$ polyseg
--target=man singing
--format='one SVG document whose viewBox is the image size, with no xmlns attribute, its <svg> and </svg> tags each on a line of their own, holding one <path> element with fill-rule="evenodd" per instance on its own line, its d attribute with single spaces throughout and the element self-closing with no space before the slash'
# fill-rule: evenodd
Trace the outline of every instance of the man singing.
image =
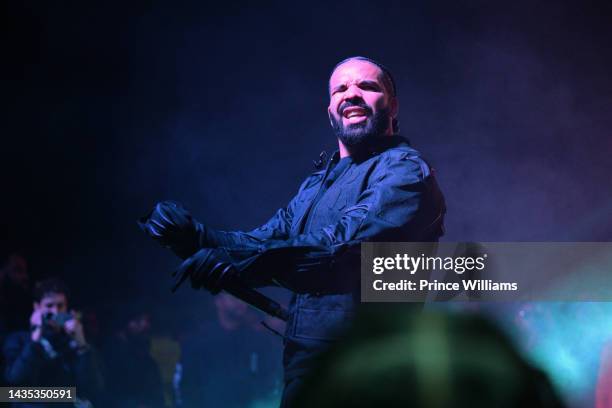
<svg viewBox="0 0 612 408">
<path fill-rule="evenodd" d="M 264 225 L 250 232 L 228 232 L 214 230 L 195 220 L 178 203 L 159 202 L 145 221 L 144 226 L 148 234 L 170 248 L 185 260 L 177 272 L 177 280 L 189 278 L 193 288 L 204 288 L 215 294 L 236 279 L 253 287 L 269 285 L 282 286 L 294 292 L 286 328 L 284 354 L 285 386 L 282 407 L 290 407 L 292 398 L 314 357 L 335 339 L 352 316 L 359 301 L 359 243 L 367 241 L 436 241 L 443 234 L 444 200 L 428 164 L 399 132 L 397 116 L 399 107 L 394 80 L 389 71 L 381 64 L 365 57 L 350 57 L 336 65 L 329 81 L 329 119 L 338 141 L 339 148 L 323 168 L 305 179 L 294 198 Z"/>
</svg>

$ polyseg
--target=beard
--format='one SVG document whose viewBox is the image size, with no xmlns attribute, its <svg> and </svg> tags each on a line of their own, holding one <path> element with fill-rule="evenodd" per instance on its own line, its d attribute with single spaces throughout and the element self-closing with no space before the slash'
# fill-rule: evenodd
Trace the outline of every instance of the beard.
<svg viewBox="0 0 612 408">
<path fill-rule="evenodd" d="M 346 126 L 342 123 L 342 117 L 338 120 L 332 114 L 330 117 L 334 131 L 339 140 L 347 147 L 357 147 L 381 136 L 388 130 L 390 121 L 390 110 L 385 108 L 370 116 L 363 123 L 350 124 Z M 359 104 L 355 105 L 351 104 L 350 106 L 359 106 L 365 109 L 368 113 L 372 112 L 370 108 L 364 105 Z"/>
</svg>

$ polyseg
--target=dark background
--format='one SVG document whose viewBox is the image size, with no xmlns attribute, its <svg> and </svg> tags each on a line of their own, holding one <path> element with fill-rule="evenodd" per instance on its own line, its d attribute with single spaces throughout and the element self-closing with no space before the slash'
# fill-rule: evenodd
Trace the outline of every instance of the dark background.
<svg viewBox="0 0 612 408">
<path fill-rule="evenodd" d="M 612 68 L 611 3 L 560 2 L 406 1 L 286 2 L 191 2 L 131 1 L 120 4 L 58 1 L 12 1 L 5 4 L 2 53 L 4 101 L 1 152 L 0 242 L 3 252 L 19 251 L 28 258 L 33 276 L 62 275 L 71 281 L 77 301 L 105 302 L 109 299 L 139 299 L 173 311 L 210 312 L 210 297 L 186 289 L 171 297 L 169 273 L 178 261 L 146 238 L 134 222 L 160 199 L 179 199 L 200 219 L 219 229 L 249 229 L 263 222 L 290 199 L 321 150 L 336 147 L 326 114 L 328 75 L 337 61 L 351 55 L 365 55 L 381 61 L 394 73 L 399 92 L 401 130 L 434 165 L 449 205 L 446 240 L 517 241 L 605 241 L 611 239 Z"/>
</svg>

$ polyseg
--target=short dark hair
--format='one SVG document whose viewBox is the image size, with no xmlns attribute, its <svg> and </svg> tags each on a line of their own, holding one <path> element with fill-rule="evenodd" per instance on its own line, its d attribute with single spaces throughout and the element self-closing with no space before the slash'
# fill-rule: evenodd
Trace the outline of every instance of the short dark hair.
<svg viewBox="0 0 612 408">
<path fill-rule="evenodd" d="M 330 77 L 337 68 L 343 64 L 352 60 L 366 61 L 380 68 L 383 74 L 383 81 L 388 90 L 390 91 L 391 95 L 395 97 L 397 93 L 396 90 L 396 85 L 393 77 L 390 71 L 382 64 L 370 58 L 362 56 L 353 56 L 345 59 L 341 61 L 335 65 L 331 72 Z"/>
<path fill-rule="evenodd" d="M 54 277 L 39 281 L 34 285 L 33 295 L 34 301 L 39 302 L 46 296 L 53 293 L 60 294 L 64 294 L 68 299 L 69 295 L 69 291 L 67 286 L 61 279 Z"/>
</svg>

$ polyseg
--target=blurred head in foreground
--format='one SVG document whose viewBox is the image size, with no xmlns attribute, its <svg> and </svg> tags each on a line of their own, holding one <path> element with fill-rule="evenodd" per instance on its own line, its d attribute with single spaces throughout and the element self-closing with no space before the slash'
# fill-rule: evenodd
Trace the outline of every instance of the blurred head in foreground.
<svg viewBox="0 0 612 408">
<path fill-rule="evenodd" d="M 321 408 L 332 407 L 443 407 L 559 407 L 563 406 L 544 374 L 527 364 L 504 335 L 490 323 L 478 317 L 436 313 L 406 313 L 404 308 L 385 306 L 384 311 L 363 313 L 343 339 L 322 356 L 317 366 L 296 397 L 296 408 L 315 407 Z"/>
</svg>

